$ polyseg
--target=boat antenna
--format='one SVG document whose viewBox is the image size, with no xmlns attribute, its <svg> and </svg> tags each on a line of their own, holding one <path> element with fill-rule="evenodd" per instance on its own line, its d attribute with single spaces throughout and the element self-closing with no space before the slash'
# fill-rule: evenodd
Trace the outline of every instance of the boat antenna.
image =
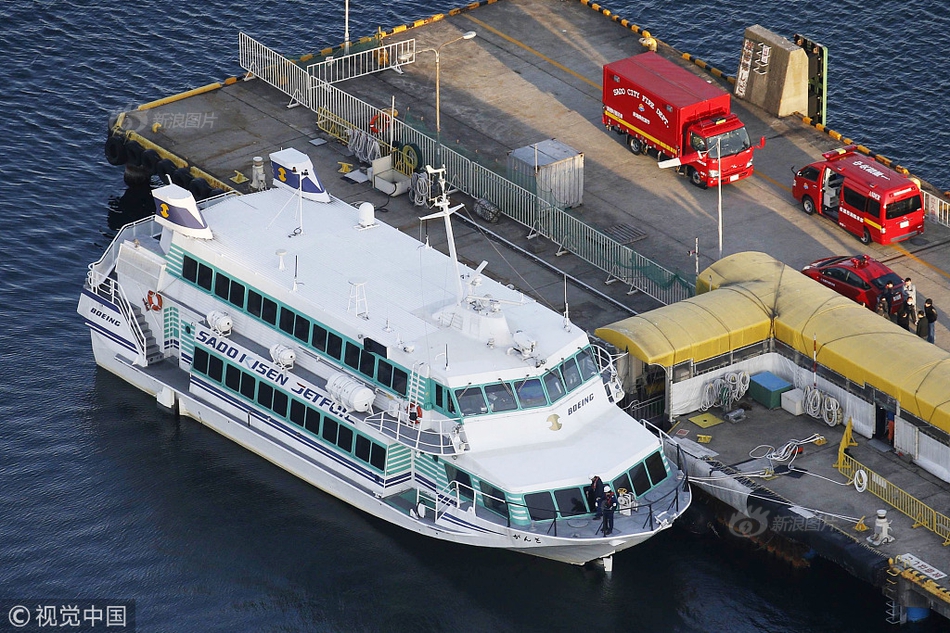
<svg viewBox="0 0 950 633">
<path fill-rule="evenodd" d="M 298 257 L 299 256 L 295 255 L 295 262 L 293 284 L 292 291 L 297 292 L 299 285 L 304 285 L 304 282 L 298 282 Z"/>
<path fill-rule="evenodd" d="M 298 225 L 288 237 L 293 237 L 303 233 L 302 184 L 305 177 L 309 176 L 309 170 L 305 169 L 301 172 L 298 178 L 297 203 L 297 213 Z M 297 168 L 292 168 L 295 173 Z"/>
<path fill-rule="evenodd" d="M 445 168 L 434 169 L 427 164 L 425 168 L 430 177 L 437 176 L 440 192 L 433 205 L 439 208 L 439 211 L 419 218 L 424 221 L 443 217 L 446 230 L 450 259 L 451 257 L 455 270 L 455 277 L 457 296 L 457 303 L 461 304 L 465 298 L 462 285 L 461 274 L 450 216 L 455 212 L 464 207 L 463 203 L 451 208 L 445 184 Z"/>
</svg>

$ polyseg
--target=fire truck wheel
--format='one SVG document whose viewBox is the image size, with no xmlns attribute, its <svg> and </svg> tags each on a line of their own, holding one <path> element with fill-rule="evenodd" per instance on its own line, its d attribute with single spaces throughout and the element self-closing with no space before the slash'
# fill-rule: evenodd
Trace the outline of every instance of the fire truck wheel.
<svg viewBox="0 0 950 633">
<path fill-rule="evenodd" d="M 633 154 L 638 155 L 642 153 L 644 148 L 643 142 L 638 138 L 632 135 L 628 137 L 627 144 L 629 149 Z"/>
<path fill-rule="evenodd" d="M 810 215 L 814 214 L 816 209 L 814 201 L 810 197 L 806 196 L 802 200 L 802 206 L 803 210 L 806 214 Z"/>
<path fill-rule="evenodd" d="M 701 189 L 707 189 L 707 184 L 700 174 L 695 168 L 689 167 L 688 175 L 691 183 Z"/>
<path fill-rule="evenodd" d="M 865 228 L 862 235 L 859 238 L 862 244 L 867 245 L 871 243 L 871 236 L 867 228 Z"/>
</svg>

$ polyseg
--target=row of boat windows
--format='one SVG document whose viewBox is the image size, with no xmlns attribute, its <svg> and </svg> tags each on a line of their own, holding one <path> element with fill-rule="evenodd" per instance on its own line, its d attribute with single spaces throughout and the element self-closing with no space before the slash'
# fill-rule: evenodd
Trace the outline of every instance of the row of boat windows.
<svg viewBox="0 0 950 633">
<path fill-rule="evenodd" d="M 585 348 L 541 377 L 509 382 L 501 382 L 479 386 L 472 386 L 455 390 L 455 396 L 462 414 L 467 415 L 475 415 L 541 407 L 556 402 L 599 373 L 590 349 Z"/>
<path fill-rule="evenodd" d="M 278 329 L 327 356 L 341 362 L 381 385 L 403 396 L 408 392 L 408 373 L 385 359 L 386 347 L 369 339 L 362 346 L 316 323 L 254 290 L 238 282 L 185 254 L 183 258 L 182 277 L 256 318 Z"/>
<path fill-rule="evenodd" d="M 559 517 L 565 518 L 595 512 L 596 508 L 588 508 L 587 493 L 591 486 L 587 486 L 524 494 L 525 504 L 532 520 L 550 520 Z M 622 490 L 632 492 L 637 499 L 664 480 L 668 474 L 660 452 L 655 452 L 646 459 L 612 481 L 612 489 L 618 493 Z"/>
<path fill-rule="evenodd" d="M 386 462 L 386 447 L 355 431 L 347 425 L 291 396 L 263 380 L 258 381 L 255 375 L 197 346 L 194 352 L 193 369 L 231 391 L 266 408 L 282 419 L 287 420 L 327 443 L 354 456 L 384 474 Z"/>
<path fill-rule="evenodd" d="M 192 257 L 183 255 L 182 277 L 256 318 L 278 329 L 327 356 L 342 363 L 399 395 L 406 396 L 408 388 L 408 372 L 385 359 L 386 347 L 367 337 L 362 345 L 329 330 Z M 597 366 L 588 347 L 539 378 L 467 387 L 455 390 L 455 398 L 463 415 L 477 415 L 542 407 L 554 403 L 597 374 Z M 452 417 L 457 410 L 450 391 L 441 385 L 434 384 L 433 401 L 435 408 Z"/>
</svg>

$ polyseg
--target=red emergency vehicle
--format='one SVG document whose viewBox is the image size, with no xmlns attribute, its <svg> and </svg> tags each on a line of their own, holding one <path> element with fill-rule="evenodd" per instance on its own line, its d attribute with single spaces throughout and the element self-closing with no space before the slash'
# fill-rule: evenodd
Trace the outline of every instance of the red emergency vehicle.
<svg viewBox="0 0 950 633">
<path fill-rule="evenodd" d="M 873 241 L 883 244 L 898 242 L 922 233 L 924 229 L 924 212 L 919 185 L 912 180 L 857 152 L 855 145 L 822 154 L 824 160 L 810 164 L 796 172 L 793 184 L 793 195 L 807 214 L 819 213 L 836 221 L 841 227 L 859 237 L 862 243 L 867 244 Z"/>
</svg>

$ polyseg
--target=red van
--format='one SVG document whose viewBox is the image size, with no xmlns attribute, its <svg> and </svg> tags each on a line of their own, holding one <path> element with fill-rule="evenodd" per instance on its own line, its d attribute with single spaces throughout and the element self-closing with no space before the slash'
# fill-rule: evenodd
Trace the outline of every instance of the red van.
<svg viewBox="0 0 950 633">
<path fill-rule="evenodd" d="M 895 243 L 923 233 L 925 215 L 919 186 L 914 181 L 855 151 L 855 146 L 850 146 L 822 154 L 824 160 L 810 164 L 796 172 L 793 184 L 793 195 L 807 214 L 819 213 L 836 221 L 841 227 L 859 237 L 862 243 L 869 244 L 872 240 L 881 244 Z"/>
</svg>

